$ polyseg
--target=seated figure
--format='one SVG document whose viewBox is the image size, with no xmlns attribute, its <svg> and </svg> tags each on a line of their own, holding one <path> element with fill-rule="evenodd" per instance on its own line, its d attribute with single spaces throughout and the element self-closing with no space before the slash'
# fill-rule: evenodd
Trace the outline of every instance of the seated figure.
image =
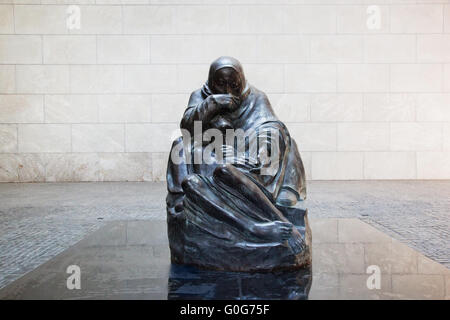
<svg viewBox="0 0 450 320">
<path fill-rule="evenodd" d="M 252 271 L 302 267 L 311 264 L 311 237 L 305 206 L 306 188 L 304 168 L 295 141 L 291 138 L 285 125 L 276 117 L 266 95 L 247 82 L 241 65 L 236 59 L 229 57 L 220 57 L 211 64 L 207 81 L 202 88 L 192 92 L 180 125 L 184 135 L 174 141 L 167 169 L 167 220 L 172 262 L 193 265 L 218 270 L 241 271 Z M 236 140 L 227 139 L 230 133 L 236 130 L 246 133 L 242 149 L 238 147 Z M 225 139 L 214 134 L 215 148 L 211 148 L 208 139 L 204 140 L 203 133 L 224 133 Z M 201 128 L 200 137 L 196 130 L 196 125 Z M 202 161 L 196 161 L 198 154 Z M 179 161 L 174 161 L 175 154 Z"/>
</svg>

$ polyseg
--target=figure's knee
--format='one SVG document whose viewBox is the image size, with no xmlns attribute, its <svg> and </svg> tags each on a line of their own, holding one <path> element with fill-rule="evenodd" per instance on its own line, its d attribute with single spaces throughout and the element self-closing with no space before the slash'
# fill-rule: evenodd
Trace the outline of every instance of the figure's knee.
<svg viewBox="0 0 450 320">
<path fill-rule="evenodd" d="M 172 163 L 176 165 L 185 164 L 186 164 L 185 160 L 184 149 L 183 138 L 180 136 L 173 141 L 170 152 L 169 157 L 169 163 Z"/>
<path fill-rule="evenodd" d="M 214 176 L 219 178 L 222 177 L 227 176 L 234 175 L 234 171 L 237 170 L 230 164 L 222 164 L 218 166 L 217 166 L 214 171 Z"/>
<path fill-rule="evenodd" d="M 184 137 L 180 136 L 178 137 L 174 140 L 172 144 L 172 148 L 173 148 L 178 145 L 183 143 L 183 138 Z"/>
<path fill-rule="evenodd" d="M 183 190 L 185 194 L 188 194 L 190 191 L 199 189 L 203 184 L 203 183 L 198 174 L 190 174 L 184 178 L 181 184 Z"/>
</svg>

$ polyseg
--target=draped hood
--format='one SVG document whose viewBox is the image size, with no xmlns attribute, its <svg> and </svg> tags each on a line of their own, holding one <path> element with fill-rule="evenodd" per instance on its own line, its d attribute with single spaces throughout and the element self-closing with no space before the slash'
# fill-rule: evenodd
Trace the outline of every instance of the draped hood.
<svg viewBox="0 0 450 320">
<path fill-rule="evenodd" d="M 231 68 L 237 72 L 242 84 L 242 89 L 239 97 L 240 101 L 240 105 L 238 109 L 232 113 L 227 115 L 227 117 L 232 123 L 234 128 L 246 130 L 269 121 L 278 121 L 278 120 L 265 94 L 249 84 L 245 77 L 244 70 L 240 62 L 235 58 L 226 56 L 222 56 L 212 62 L 209 69 L 208 78 L 201 89 L 203 99 L 205 99 L 209 96 L 216 93 L 209 87 L 212 83 L 216 72 L 221 69 L 226 68 Z"/>
</svg>

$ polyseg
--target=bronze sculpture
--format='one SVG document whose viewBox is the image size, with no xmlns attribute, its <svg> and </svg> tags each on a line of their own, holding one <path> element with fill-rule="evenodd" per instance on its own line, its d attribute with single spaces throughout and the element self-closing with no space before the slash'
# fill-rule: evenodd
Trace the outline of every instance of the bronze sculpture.
<svg viewBox="0 0 450 320">
<path fill-rule="evenodd" d="M 255 271 L 302 267 L 311 264 L 311 236 L 304 204 L 306 189 L 304 168 L 295 141 L 291 138 L 285 125 L 276 117 L 266 95 L 246 82 L 242 65 L 233 57 L 220 57 L 211 64 L 207 81 L 202 87 L 191 94 L 187 108 L 181 121 L 183 136 L 174 141 L 167 169 L 167 220 L 172 263 L 189 264 L 211 269 L 234 271 Z M 240 141 L 236 131 L 242 135 Z"/>
</svg>

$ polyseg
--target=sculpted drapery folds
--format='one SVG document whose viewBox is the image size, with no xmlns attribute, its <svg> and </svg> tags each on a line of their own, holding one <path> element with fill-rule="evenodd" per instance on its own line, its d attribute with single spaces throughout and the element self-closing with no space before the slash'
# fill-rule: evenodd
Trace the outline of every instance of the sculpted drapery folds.
<svg viewBox="0 0 450 320">
<path fill-rule="evenodd" d="M 180 125 L 184 135 L 173 142 L 167 170 L 168 195 L 167 200 L 167 220 L 172 262 L 190 264 L 213 269 L 239 271 L 264 270 L 301 267 L 310 263 L 311 255 L 311 236 L 305 207 L 306 189 L 304 168 L 295 142 L 291 137 L 285 125 L 276 117 L 266 95 L 248 83 L 241 65 L 236 59 L 229 57 L 220 57 L 211 64 L 207 81 L 202 87 L 192 93 Z"/>
</svg>

